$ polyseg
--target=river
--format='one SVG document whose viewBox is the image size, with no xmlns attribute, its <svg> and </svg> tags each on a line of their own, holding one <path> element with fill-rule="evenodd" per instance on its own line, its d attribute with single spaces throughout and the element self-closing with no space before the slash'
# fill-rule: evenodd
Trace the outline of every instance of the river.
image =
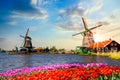
<svg viewBox="0 0 120 80">
<path fill-rule="evenodd" d="M 27 67 L 31 67 L 43 65 L 59 64 L 63 64 L 68 63 L 66 64 L 75 63 L 85 64 L 88 63 L 96 63 L 98 62 L 103 63 L 107 63 L 109 65 L 119 65 L 120 67 L 120 60 L 114 60 L 107 57 L 101 56 L 84 56 L 72 54 L 38 54 L 24 55 L 20 55 L 16 54 L 12 55 L 4 53 L 0 53 L 0 72 L 4 72 L 5 71 L 14 69 L 19 68 Z"/>
</svg>

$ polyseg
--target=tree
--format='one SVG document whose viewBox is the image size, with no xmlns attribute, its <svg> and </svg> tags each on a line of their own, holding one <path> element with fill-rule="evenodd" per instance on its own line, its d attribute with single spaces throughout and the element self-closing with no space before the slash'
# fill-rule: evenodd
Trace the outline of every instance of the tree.
<svg viewBox="0 0 120 80">
<path fill-rule="evenodd" d="M 47 54 L 50 50 L 47 46 L 44 50 Z"/>
<path fill-rule="evenodd" d="M 60 54 L 61 53 L 65 53 L 66 50 L 63 48 L 61 49 L 59 49 Z"/>
<path fill-rule="evenodd" d="M 55 46 L 54 45 L 51 49 L 50 47 L 50 52 L 54 53 L 58 51 L 57 50 Z"/>
</svg>

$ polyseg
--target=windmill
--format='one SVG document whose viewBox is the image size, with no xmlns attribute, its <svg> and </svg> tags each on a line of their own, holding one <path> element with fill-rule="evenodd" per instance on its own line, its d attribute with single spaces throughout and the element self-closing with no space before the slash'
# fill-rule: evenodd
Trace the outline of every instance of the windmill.
<svg viewBox="0 0 120 80">
<path fill-rule="evenodd" d="M 24 38 L 24 43 L 22 48 L 21 46 L 21 50 L 23 49 L 27 49 L 25 50 L 29 52 L 32 50 L 33 46 L 32 47 L 32 43 L 31 39 L 32 41 L 31 37 L 28 36 L 29 28 L 28 28 L 25 36 L 20 35 L 20 37 Z"/>
<path fill-rule="evenodd" d="M 71 35 L 74 36 L 81 34 L 83 37 L 82 46 L 86 47 L 91 44 L 95 42 L 94 39 L 93 34 L 91 30 L 92 30 L 101 26 L 103 25 L 100 25 L 93 27 L 89 29 L 88 30 L 88 26 L 86 22 L 82 16 L 82 20 L 84 25 L 85 31 L 84 31 Z"/>
<path fill-rule="evenodd" d="M 93 34 L 91 30 L 92 30 L 101 26 L 103 25 L 100 25 L 93 27 L 89 29 L 87 24 L 83 17 L 82 16 L 82 20 L 84 25 L 85 30 L 81 32 L 71 35 L 74 36 L 81 34 L 83 37 L 82 43 L 82 47 L 77 46 L 76 48 L 77 50 L 77 48 L 82 49 L 83 52 L 83 47 L 85 49 L 91 44 L 95 42 L 94 39 L 94 38 Z M 85 50 L 84 52 L 86 52 Z"/>
</svg>

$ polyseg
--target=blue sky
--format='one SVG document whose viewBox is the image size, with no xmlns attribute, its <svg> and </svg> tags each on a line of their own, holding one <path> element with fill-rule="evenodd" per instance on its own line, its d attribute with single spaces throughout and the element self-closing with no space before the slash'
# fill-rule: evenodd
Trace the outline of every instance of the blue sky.
<svg viewBox="0 0 120 80">
<path fill-rule="evenodd" d="M 29 35 L 32 39 L 33 46 L 37 48 L 38 47 L 49 47 L 56 46 L 57 48 L 74 49 L 75 47 L 76 46 L 81 45 L 82 41 L 82 36 L 80 35 L 73 37 L 72 38 L 72 34 L 79 32 L 83 30 L 84 30 L 83 25 L 81 19 L 82 16 L 86 19 L 89 28 L 93 27 L 99 24 L 102 24 L 103 26 L 94 30 L 93 31 L 95 38 L 95 40 L 104 41 L 102 40 L 107 40 L 110 38 L 120 43 L 120 38 L 118 34 L 120 34 L 120 7 L 119 2 L 120 4 L 120 0 L 1 0 L 0 3 L 0 47 L 3 49 L 14 49 L 15 46 L 19 46 L 18 47 L 22 46 L 23 40 L 19 35 L 25 35 L 27 28 L 30 28 Z"/>
</svg>

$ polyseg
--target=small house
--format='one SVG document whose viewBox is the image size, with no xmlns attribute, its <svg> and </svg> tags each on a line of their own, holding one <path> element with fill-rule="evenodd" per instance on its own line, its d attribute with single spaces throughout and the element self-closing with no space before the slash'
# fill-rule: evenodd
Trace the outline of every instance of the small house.
<svg viewBox="0 0 120 80">
<path fill-rule="evenodd" d="M 109 40 L 104 41 L 100 42 L 96 42 L 92 44 L 91 43 L 88 47 L 91 51 L 92 52 L 116 52 L 120 51 L 120 44 L 114 40 L 109 39 Z"/>
</svg>

